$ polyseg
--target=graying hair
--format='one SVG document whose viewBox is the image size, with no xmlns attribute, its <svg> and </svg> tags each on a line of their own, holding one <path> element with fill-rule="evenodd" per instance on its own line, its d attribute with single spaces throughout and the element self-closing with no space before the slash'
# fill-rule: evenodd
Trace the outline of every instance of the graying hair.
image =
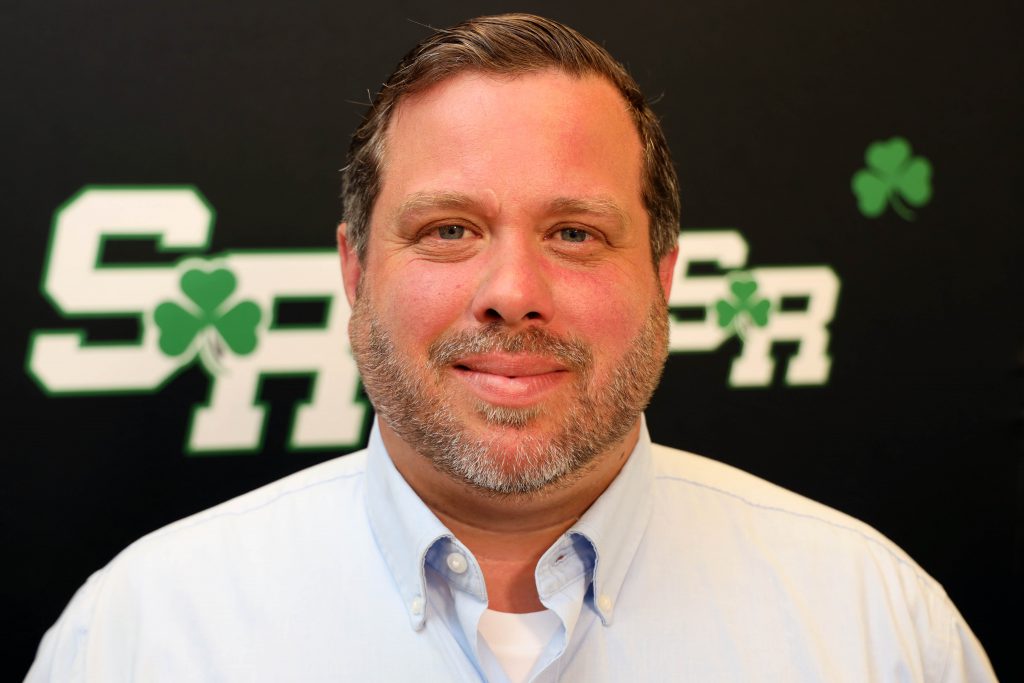
<svg viewBox="0 0 1024 683">
<path fill-rule="evenodd" d="M 676 246 L 679 228 L 680 202 L 677 176 L 661 126 L 636 83 L 623 66 L 603 48 L 571 28 L 553 20 L 529 14 L 508 14 L 476 18 L 436 32 L 422 41 L 405 56 L 381 88 L 352 139 L 342 177 L 342 205 L 348 240 L 361 262 L 365 257 L 372 211 L 380 189 L 387 129 L 400 99 L 465 71 L 512 75 L 554 68 L 578 78 L 590 75 L 604 77 L 614 85 L 625 100 L 642 143 L 642 198 L 649 217 L 651 252 L 655 264 Z"/>
</svg>

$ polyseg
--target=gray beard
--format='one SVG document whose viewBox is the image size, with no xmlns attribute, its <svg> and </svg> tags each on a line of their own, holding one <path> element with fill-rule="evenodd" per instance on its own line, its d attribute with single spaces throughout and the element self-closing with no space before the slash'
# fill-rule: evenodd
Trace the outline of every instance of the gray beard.
<svg viewBox="0 0 1024 683">
<path fill-rule="evenodd" d="M 390 335 L 372 310 L 366 291 L 358 292 L 349 327 L 352 349 L 366 390 L 379 418 L 438 470 L 485 493 L 497 495 L 524 495 L 570 484 L 585 475 L 595 458 L 625 437 L 649 402 L 659 381 L 667 355 L 668 338 L 667 307 L 663 298 L 653 303 L 646 319 L 608 380 L 598 383 L 593 376 L 593 354 L 589 346 L 577 338 L 562 339 L 537 326 L 512 334 L 503 323 L 491 323 L 473 331 L 445 334 L 428 347 L 428 372 L 419 371 L 396 350 Z M 494 439 L 473 436 L 452 409 L 451 392 L 444 387 L 443 373 L 461 356 L 499 351 L 541 354 L 556 359 L 575 375 L 575 397 L 553 438 L 538 438 L 525 430 L 543 412 L 540 407 L 508 408 L 477 401 L 476 410 L 486 423 L 499 427 L 522 430 L 513 447 L 503 447 Z"/>
</svg>

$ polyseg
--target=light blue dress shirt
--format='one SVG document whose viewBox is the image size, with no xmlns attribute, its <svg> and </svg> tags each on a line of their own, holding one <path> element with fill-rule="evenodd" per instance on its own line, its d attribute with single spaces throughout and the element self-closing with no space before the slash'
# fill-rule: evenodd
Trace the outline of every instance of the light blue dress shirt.
<svg viewBox="0 0 1024 683">
<path fill-rule="evenodd" d="M 540 601 L 557 615 L 562 624 L 535 667 L 532 680 L 540 682 L 667 681 L 995 681 L 984 652 L 939 585 L 887 539 L 860 522 L 723 464 L 651 444 L 645 426 L 637 446 L 617 478 L 581 519 L 544 554 L 535 570 Z M 303 471 L 143 537 L 89 579 L 44 638 L 27 681 L 95 682 L 144 681 L 480 681 L 495 666 L 476 626 L 487 604 L 486 586 L 478 562 L 421 501 L 392 465 L 375 426 L 367 449 Z"/>
</svg>

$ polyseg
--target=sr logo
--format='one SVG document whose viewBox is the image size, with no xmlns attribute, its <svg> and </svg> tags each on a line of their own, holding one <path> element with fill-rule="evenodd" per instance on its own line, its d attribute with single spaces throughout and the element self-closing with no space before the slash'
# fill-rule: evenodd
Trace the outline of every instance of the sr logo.
<svg viewBox="0 0 1024 683">
<path fill-rule="evenodd" d="M 261 380 L 269 376 L 302 375 L 312 378 L 310 399 L 294 407 L 289 444 L 292 449 L 328 449 L 356 447 L 369 409 L 359 397 L 359 380 L 347 338 L 348 306 L 341 287 L 335 250 L 230 251 L 207 256 L 215 212 L 194 187 L 86 187 L 55 212 L 48 258 L 40 287 L 59 315 L 84 327 L 35 331 L 29 347 L 27 370 L 43 390 L 54 396 L 157 392 L 187 366 L 197 361 L 208 372 L 210 387 L 207 401 L 194 407 L 184 447 L 188 453 L 261 450 L 268 409 L 257 402 Z M 830 372 L 827 326 L 834 314 L 840 282 L 830 267 L 820 266 L 746 268 L 748 244 L 736 230 L 683 231 L 670 306 L 670 347 L 672 352 L 712 352 L 735 334 L 743 339 L 742 350 L 733 363 L 729 381 L 735 387 L 769 386 L 775 369 L 770 346 L 777 341 L 798 342 L 799 348 L 786 370 L 786 384 L 824 384 Z M 147 240 L 159 251 L 183 254 L 174 264 L 123 265 L 102 263 L 105 242 L 118 239 Z M 87 339 L 88 318 L 128 316 L 138 319 L 140 338 L 131 342 L 92 342 Z M 288 324 L 277 313 L 291 302 L 315 302 L 321 313 L 315 324 Z M 694 264 L 711 265 L 714 274 L 692 274 Z M 787 299 L 803 302 L 791 311 L 782 305 Z"/>
</svg>

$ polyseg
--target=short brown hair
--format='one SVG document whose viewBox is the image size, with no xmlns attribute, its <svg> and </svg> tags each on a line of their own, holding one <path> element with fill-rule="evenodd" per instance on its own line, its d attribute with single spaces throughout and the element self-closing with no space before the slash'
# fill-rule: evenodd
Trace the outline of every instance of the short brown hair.
<svg viewBox="0 0 1024 683">
<path fill-rule="evenodd" d="M 346 166 L 342 172 L 342 199 L 349 243 L 361 260 L 365 257 L 371 213 L 380 189 L 382 164 L 386 143 L 386 132 L 396 107 L 402 98 L 465 71 L 479 71 L 498 74 L 519 74 L 553 67 L 575 77 L 597 75 L 608 79 L 625 99 L 638 131 L 642 146 L 642 197 L 649 216 L 651 249 L 655 264 L 675 247 L 678 238 L 680 206 L 677 177 L 661 126 L 633 78 L 605 49 L 571 28 L 555 21 L 530 14 L 505 14 L 471 19 L 448 29 L 439 30 L 421 42 L 404 57 L 378 93 L 352 139 Z"/>
</svg>

